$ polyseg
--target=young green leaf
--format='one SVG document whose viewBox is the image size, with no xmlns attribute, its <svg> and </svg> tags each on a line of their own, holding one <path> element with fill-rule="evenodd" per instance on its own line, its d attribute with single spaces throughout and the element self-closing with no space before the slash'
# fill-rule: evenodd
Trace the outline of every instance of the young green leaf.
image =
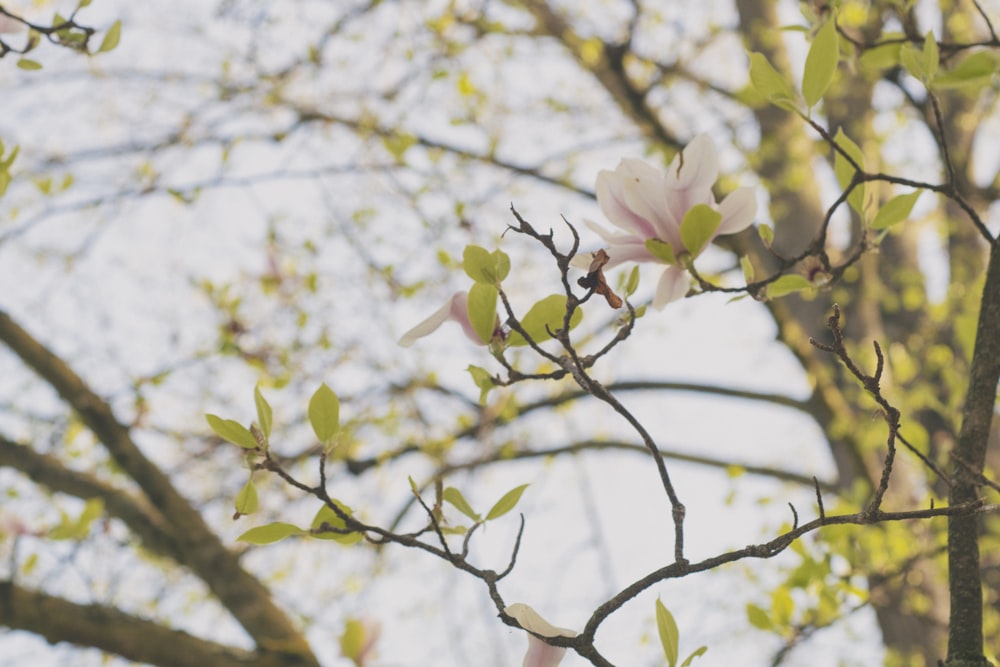
<svg viewBox="0 0 1000 667">
<path fill-rule="evenodd" d="M 258 507 L 258 495 L 254 484 L 250 478 L 237 495 L 235 501 L 235 510 L 238 515 L 248 515 L 254 513 Z"/>
<path fill-rule="evenodd" d="M 638 264 L 632 268 L 626 281 L 624 290 L 627 297 L 633 295 L 639 286 L 640 274 Z"/>
<path fill-rule="evenodd" d="M 275 522 L 252 528 L 246 531 L 237 538 L 237 541 L 245 542 L 257 545 L 262 545 L 274 543 L 293 535 L 303 534 L 305 531 L 292 524 L 280 522 Z"/>
<path fill-rule="evenodd" d="M 485 342 L 491 341 L 496 327 L 498 291 L 493 284 L 482 282 L 477 282 L 470 288 L 467 299 L 467 309 L 470 322 L 478 337 Z"/>
<path fill-rule="evenodd" d="M 511 511 L 518 503 L 524 491 L 530 484 L 524 484 L 510 490 L 500 498 L 488 512 L 485 520 L 488 521 L 501 517 Z"/>
<path fill-rule="evenodd" d="M 773 282 L 767 285 L 765 291 L 765 295 L 770 299 L 779 298 L 783 296 L 810 288 L 811 284 L 808 279 L 803 276 L 795 274 L 781 276 Z"/>
<path fill-rule="evenodd" d="M 510 269 L 510 259 L 508 255 L 497 248 L 491 255 L 496 282 L 501 282 L 508 276 Z"/>
<path fill-rule="evenodd" d="M 690 208 L 686 213 L 680 225 L 680 233 L 682 242 L 688 252 L 694 257 L 698 256 L 714 235 L 722 220 L 722 215 L 705 204 L 699 204 Z"/>
<path fill-rule="evenodd" d="M 755 275 L 755 271 L 749 255 L 746 255 L 740 258 L 740 265 L 744 275 L 746 283 L 750 283 L 753 282 Z"/>
<path fill-rule="evenodd" d="M 907 219 L 922 191 L 917 189 L 917 191 L 897 196 L 891 199 L 883 206 L 877 212 L 871 225 L 872 229 L 877 230 L 885 229 Z"/>
<path fill-rule="evenodd" d="M 21 58 L 17 61 L 16 66 L 21 69 L 30 71 L 39 70 L 44 66 L 37 61 L 25 58 Z"/>
<path fill-rule="evenodd" d="M 359 532 L 338 532 L 349 530 L 345 521 L 336 511 L 324 504 L 316 514 L 310 526 L 310 535 L 315 538 L 335 541 L 341 544 L 350 545 L 358 542 L 363 538 L 363 534 Z M 346 505 L 336 500 L 332 501 L 342 513 L 349 517 L 353 515 L 352 510 Z"/>
<path fill-rule="evenodd" d="M 701 656 L 707 652 L 707 646 L 701 646 L 693 652 L 681 663 L 680 667 L 689 667 L 694 659 Z"/>
<path fill-rule="evenodd" d="M 838 183 L 842 189 L 846 189 L 854 177 L 856 170 L 839 151 L 835 151 L 834 164 L 834 170 Z M 860 147 L 845 134 L 839 128 L 834 140 L 861 168 L 865 168 L 864 155 Z M 848 197 L 848 204 L 858 212 L 863 214 L 865 199 L 866 184 L 862 183 L 853 189 Z"/>
<path fill-rule="evenodd" d="M 945 89 L 988 85 L 992 79 L 993 75 L 997 73 L 1000 62 L 997 55 L 990 51 L 978 51 L 965 58 L 953 69 L 943 73 L 936 77 L 933 83 L 936 89 Z"/>
<path fill-rule="evenodd" d="M 928 31 L 925 37 L 922 55 L 922 63 L 925 76 L 925 81 L 929 83 L 936 77 L 939 67 L 940 61 L 938 45 L 932 31 Z"/>
<path fill-rule="evenodd" d="M 120 20 L 118 20 L 108 29 L 97 52 L 98 53 L 108 52 L 114 49 L 118 46 L 120 40 L 122 24 Z"/>
<path fill-rule="evenodd" d="M 477 522 L 481 521 L 480 515 L 475 512 L 458 489 L 451 487 L 446 487 L 442 494 L 442 499 L 450 504 L 463 514 Z"/>
<path fill-rule="evenodd" d="M 468 245 L 463 252 L 463 268 L 468 276 L 478 283 L 483 283 L 491 285 L 496 285 L 508 275 L 510 267 L 509 257 L 501 251 L 497 250 L 491 253 L 484 248 L 474 245 Z"/>
<path fill-rule="evenodd" d="M 773 229 L 767 223 L 762 223 L 758 225 L 758 233 L 762 242 L 766 248 L 771 248 L 772 242 L 773 244 L 774 234 Z"/>
<path fill-rule="evenodd" d="M 542 299 L 532 306 L 520 321 L 522 327 L 536 344 L 551 338 L 548 331 L 555 331 L 562 328 L 566 310 L 566 295 L 554 294 Z M 506 343 L 511 346 L 520 346 L 527 345 L 527 341 L 516 331 L 512 331 Z M 574 328 L 582 320 L 583 314 L 581 309 L 577 308 L 570 319 L 570 329 Z"/>
<path fill-rule="evenodd" d="M 675 265 L 677 264 L 676 256 L 673 248 L 671 244 L 655 238 L 651 238 L 646 240 L 644 244 L 647 250 L 658 259 L 666 264 Z"/>
<path fill-rule="evenodd" d="M 752 87 L 762 96 L 774 105 L 794 111 L 797 107 L 797 95 L 791 83 L 775 70 L 763 54 L 754 52 L 749 54 L 750 64 L 750 79 Z"/>
<path fill-rule="evenodd" d="M 663 604 L 658 597 L 655 604 L 657 626 L 662 645 L 669 667 L 675 667 L 678 658 L 679 640 L 679 632 L 675 621 L 672 615 Z"/>
<path fill-rule="evenodd" d="M 258 419 L 258 423 L 265 437 L 269 437 L 271 433 L 272 421 L 272 411 L 271 407 L 261 392 L 258 384 L 254 390 L 254 398 Z"/>
<path fill-rule="evenodd" d="M 325 444 L 329 444 L 339 429 L 339 400 L 335 393 L 324 382 L 311 397 L 308 408 L 308 418 L 318 439 Z"/>
<path fill-rule="evenodd" d="M 807 106 L 811 108 L 821 99 L 831 83 L 836 72 L 839 58 L 839 40 L 834 19 L 831 17 L 818 31 L 810 47 L 805 64 L 802 82 L 802 93 Z"/>
<path fill-rule="evenodd" d="M 224 419 L 212 414 L 206 414 L 206 420 L 213 432 L 220 437 L 227 441 L 247 449 L 258 449 L 258 443 L 248 429 L 234 420 Z"/>
<path fill-rule="evenodd" d="M 342 656 L 352 661 L 357 665 L 361 665 L 362 655 L 366 643 L 368 632 L 363 622 L 357 619 L 351 618 L 346 621 L 344 631 L 341 636 L 339 642 Z"/>
<path fill-rule="evenodd" d="M 768 631 L 774 628 L 773 623 L 765 610 L 755 604 L 749 603 L 746 606 L 746 611 L 749 622 L 755 627 L 759 629 Z"/>
<path fill-rule="evenodd" d="M 466 370 L 470 373 L 476 385 L 481 391 L 479 401 L 481 405 L 485 405 L 488 394 L 495 386 L 492 375 L 487 370 L 477 366 L 469 365 Z"/>
</svg>

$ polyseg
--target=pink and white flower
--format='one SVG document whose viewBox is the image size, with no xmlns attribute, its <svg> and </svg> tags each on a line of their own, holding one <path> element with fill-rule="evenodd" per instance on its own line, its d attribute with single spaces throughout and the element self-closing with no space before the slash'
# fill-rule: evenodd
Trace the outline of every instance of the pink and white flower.
<svg viewBox="0 0 1000 667">
<path fill-rule="evenodd" d="M 426 319 L 408 331 L 399 339 L 398 344 L 403 347 L 409 347 L 417 340 L 430 334 L 437 330 L 441 325 L 450 320 L 459 323 L 468 338 L 478 345 L 486 345 L 489 341 L 483 341 L 476 332 L 470 320 L 467 303 L 468 295 L 464 290 L 456 293 L 438 310 Z"/>
<path fill-rule="evenodd" d="M 565 654 L 567 648 L 553 646 L 545 642 L 535 635 L 540 635 L 546 637 L 575 637 L 579 634 L 572 630 L 553 626 L 544 619 L 528 605 L 521 603 L 516 603 L 507 607 L 504 611 L 518 622 L 522 628 L 529 631 L 528 638 L 528 647 L 522 667 L 557 667 Z"/>
<path fill-rule="evenodd" d="M 721 221 L 712 237 L 739 232 L 751 225 L 756 212 L 756 199 L 753 189 L 744 187 L 733 191 L 720 204 L 715 201 L 711 188 L 719 176 L 718 159 L 715 146 L 707 135 L 698 135 L 675 158 L 666 173 L 640 159 L 628 158 L 622 160 L 615 171 L 600 171 L 596 181 L 597 200 L 606 218 L 621 231 L 612 232 L 588 222 L 589 226 L 605 240 L 610 260 L 604 268 L 611 268 L 625 262 L 665 262 L 652 254 L 645 243 L 652 238 L 670 244 L 676 257 L 687 251 L 681 237 L 681 224 L 690 208 L 705 204 L 722 215 Z M 683 267 L 669 263 L 660 278 L 652 305 L 658 309 L 683 296 L 689 286 Z"/>
</svg>

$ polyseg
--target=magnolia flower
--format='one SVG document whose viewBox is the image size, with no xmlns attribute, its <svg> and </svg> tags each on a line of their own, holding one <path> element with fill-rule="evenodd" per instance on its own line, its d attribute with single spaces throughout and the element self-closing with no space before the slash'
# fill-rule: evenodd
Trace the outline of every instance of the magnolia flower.
<svg viewBox="0 0 1000 667">
<path fill-rule="evenodd" d="M 456 321 L 461 325 L 466 336 L 475 343 L 479 345 L 486 345 L 489 341 L 483 341 L 475 331 L 469 317 L 467 302 L 468 295 L 463 290 L 453 295 L 439 310 L 404 334 L 398 341 L 399 346 L 409 347 L 418 339 L 426 336 L 432 333 L 448 320 Z"/>
<path fill-rule="evenodd" d="M 721 221 L 709 241 L 719 235 L 739 232 L 751 224 L 756 212 L 756 199 L 752 188 L 739 188 L 717 204 L 711 189 L 718 176 L 718 160 L 714 143 L 705 135 L 698 135 L 675 158 L 666 173 L 640 159 L 623 159 L 614 171 L 600 171 L 596 184 L 598 202 L 607 219 L 625 233 L 610 232 L 597 225 L 587 224 L 608 243 L 607 252 L 610 258 L 605 268 L 611 268 L 627 261 L 664 263 L 646 248 L 646 240 L 655 239 L 670 244 L 675 257 L 689 251 L 682 241 L 680 227 L 686 213 L 697 204 L 706 205 L 721 214 Z M 689 284 L 682 266 L 669 264 L 660 278 L 653 302 L 654 308 L 660 308 L 684 295 Z"/>
<path fill-rule="evenodd" d="M 561 661 L 566 651 L 565 647 L 559 647 L 553 646 L 536 637 L 535 634 L 547 637 L 575 637 L 579 634 L 572 630 L 553 626 L 544 619 L 528 605 L 521 603 L 515 603 L 504 609 L 505 613 L 514 618 L 522 628 L 529 631 L 528 638 L 528 648 L 524 658 L 523 667 L 556 667 Z"/>
</svg>

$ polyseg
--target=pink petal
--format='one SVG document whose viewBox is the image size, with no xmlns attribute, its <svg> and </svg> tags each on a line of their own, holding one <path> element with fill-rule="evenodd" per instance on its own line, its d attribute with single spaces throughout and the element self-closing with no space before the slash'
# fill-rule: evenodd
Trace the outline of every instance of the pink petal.
<svg viewBox="0 0 1000 667">
<path fill-rule="evenodd" d="M 561 661 L 566 651 L 565 647 L 559 647 L 551 646 L 535 636 L 528 634 L 528 648 L 523 663 L 523 667 L 556 667 Z"/>
<path fill-rule="evenodd" d="M 598 174 L 596 185 L 598 204 L 607 218 L 611 223 L 628 232 L 648 238 L 654 234 L 653 226 L 649 220 L 643 218 L 626 203 L 624 188 L 626 181 L 633 176 L 626 160 L 622 160 L 615 172 L 602 171 Z"/>
<path fill-rule="evenodd" d="M 645 243 L 642 240 L 636 239 L 629 242 L 609 246 L 606 250 L 609 257 L 609 261 L 604 268 L 609 269 L 613 268 L 625 262 L 633 261 L 636 262 L 658 262 L 659 260 L 645 247 Z"/>
<path fill-rule="evenodd" d="M 719 170 L 717 152 L 713 141 L 705 134 L 699 134 L 683 149 L 681 154 L 675 157 L 668 171 L 668 182 L 672 188 L 687 189 L 697 191 L 710 190 L 717 179 Z"/>
<path fill-rule="evenodd" d="M 732 234 L 743 230 L 752 224 L 757 208 L 757 202 L 754 190 L 748 187 L 741 187 L 729 194 L 719 205 L 719 211 L 723 216 L 716 235 Z"/>
<path fill-rule="evenodd" d="M 453 295 L 445 304 L 426 319 L 408 331 L 399 339 L 398 344 L 403 347 L 409 347 L 417 340 L 434 332 L 446 321 L 453 320 L 461 325 L 466 336 L 475 343 L 481 345 L 485 344 L 476 333 L 469 319 L 467 305 L 467 292 L 461 291 Z"/>
<path fill-rule="evenodd" d="M 660 310 L 664 308 L 666 304 L 681 298 L 687 293 L 689 286 L 689 281 L 685 270 L 679 267 L 673 266 L 668 266 L 663 272 L 658 282 L 652 305 L 654 309 Z"/>
</svg>

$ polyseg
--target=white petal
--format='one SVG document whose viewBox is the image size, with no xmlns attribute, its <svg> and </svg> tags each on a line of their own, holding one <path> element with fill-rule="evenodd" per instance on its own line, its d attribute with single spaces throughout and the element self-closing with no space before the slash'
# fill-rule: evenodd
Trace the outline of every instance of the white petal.
<svg viewBox="0 0 1000 667">
<path fill-rule="evenodd" d="M 578 633 L 570 629 L 555 627 L 542 618 L 535 610 L 525 603 L 516 603 L 507 607 L 504 612 L 515 619 L 521 627 L 541 636 L 552 637 L 562 636 L 567 637 L 576 637 Z"/>
<path fill-rule="evenodd" d="M 668 266 L 662 274 L 658 282 L 652 305 L 654 309 L 660 310 L 664 308 L 666 304 L 681 298 L 687 293 L 689 286 L 689 282 L 686 271 L 680 267 L 672 266 Z"/>
<path fill-rule="evenodd" d="M 464 292 L 459 292 L 446 302 L 445 304 L 426 319 L 408 331 L 399 339 L 398 344 L 403 347 L 409 347 L 417 340 L 430 334 L 437 330 L 443 323 L 450 319 L 455 319 L 452 311 L 455 306 L 456 299 L 460 299 L 463 304 L 468 295 Z"/>
<path fill-rule="evenodd" d="M 731 234 L 741 231 L 749 226 L 753 221 L 756 214 L 757 206 L 756 194 L 753 188 L 741 187 L 729 194 L 719 205 L 719 211 L 723 217 L 716 234 Z"/>
<path fill-rule="evenodd" d="M 632 234 L 616 234 L 608 231 L 599 225 L 589 220 L 585 220 L 585 225 L 600 236 L 608 245 L 616 245 L 635 241 L 638 238 Z"/>
</svg>

